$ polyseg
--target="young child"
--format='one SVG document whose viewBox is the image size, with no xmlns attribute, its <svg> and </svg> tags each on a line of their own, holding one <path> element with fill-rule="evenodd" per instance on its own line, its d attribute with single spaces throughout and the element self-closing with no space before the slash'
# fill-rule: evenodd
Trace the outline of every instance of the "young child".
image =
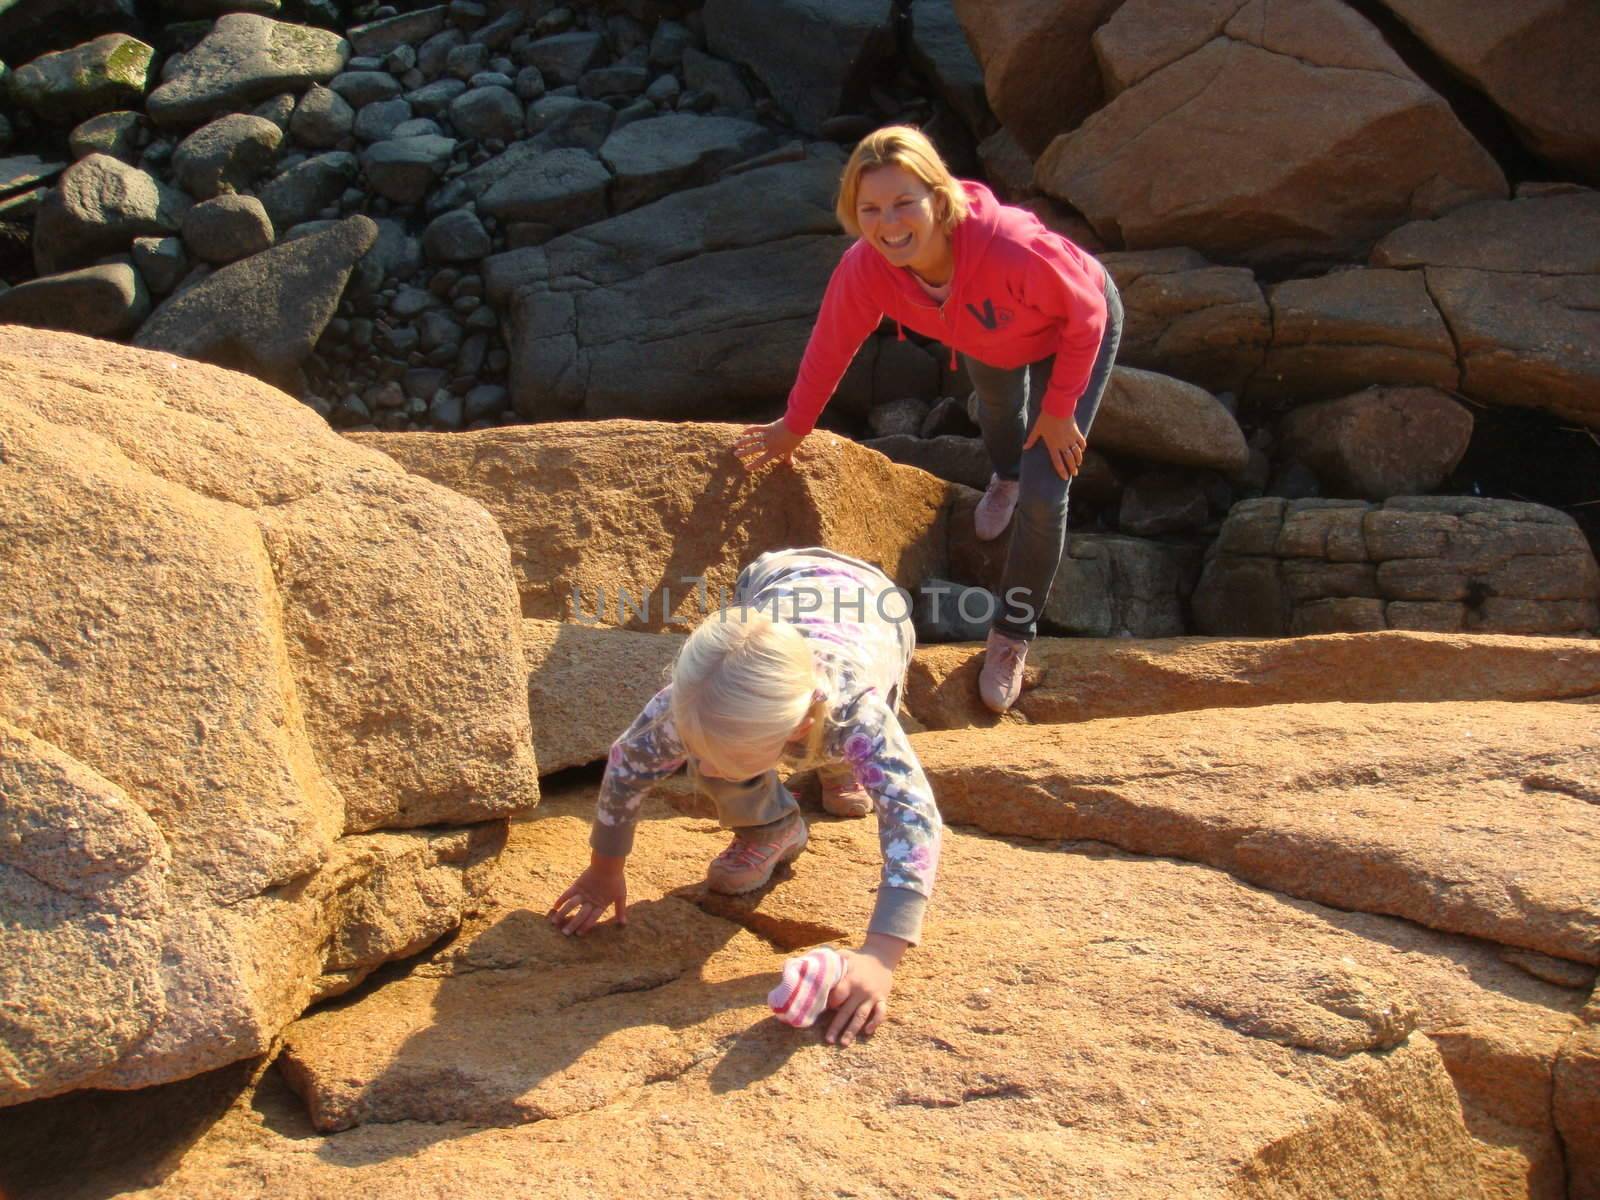
<svg viewBox="0 0 1600 1200">
<path fill-rule="evenodd" d="M 815 548 L 766 553 L 740 573 L 732 606 L 705 618 L 680 651 L 670 680 L 611 748 L 591 837 L 591 864 L 549 909 L 549 920 L 567 934 L 584 934 L 615 904 L 618 924 L 626 924 L 625 860 L 632 846 L 639 805 L 651 785 L 686 765 L 696 787 L 712 799 L 722 825 L 735 831 L 731 843 L 707 868 L 710 888 L 733 895 L 757 889 L 804 850 L 808 834 L 797 804 L 779 777 L 779 769 L 816 765 L 823 776 L 825 808 L 849 816 L 875 808 L 884 863 L 879 891 L 862 948 L 844 953 L 845 974 L 828 999 L 837 1011 L 826 1040 L 847 1044 L 874 1031 L 886 1015 L 893 970 L 907 947 L 917 942 L 937 869 L 942 825 L 928 784 L 895 714 L 914 643 L 908 598 L 879 570 L 854 558 Z"/>
<path fill-rule="evenodd" d="M 1069 483 L 1081 466 L 1088 434 L 1113 368 L 1124 316 L 1116 287 L 1100 263 L 1068 239 L 1047 229 L 1029 211 L 1001 204 L 983 183 L 956 180 L 929 140 L 914 127 L 892 126 L 871 133 L 856 146 L 842 173 L 835 214 L 846 231 L 857 236 L 830 279 L 783 418 L 746 429 L 735 448 L 749 470 L 788 458 L 813 427 L 862 342 L 886 318 L 950 346 L 952 371 L 959 350 L 979 400 L 979 422 L 994 473 L 973 518 L 979 539 L 996 540 L 1016 518 L 998 593 L 1004 600 L 989 637 L 978 689 L 986 705 L 999 712 L 1011 708 L 1021 691 L 1025 659 L 1064 553 Z"/>
</svg>

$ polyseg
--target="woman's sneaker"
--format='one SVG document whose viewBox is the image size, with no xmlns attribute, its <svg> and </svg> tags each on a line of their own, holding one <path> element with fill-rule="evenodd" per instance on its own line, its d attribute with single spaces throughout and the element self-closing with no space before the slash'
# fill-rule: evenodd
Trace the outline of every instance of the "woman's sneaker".
<svg viewBox="0 0 1600 1200">
<path fill-rule="evenodd" d="M 780 864 L 792 861 L 804 850 L 808 840 L 807 826 L 798 812 L 781 823 L 737 833 L 728 847 L 712 861 L 707 872 L 707 883 L 711 890 L 722 894 L 737 895 L 757 889 L 766 883 Z"/>
<path fill-rule="evenodd" d="M 1006 480 L 992 474 L 988 485 L 976 508 L 974 516 L 976 537 L 984 541 L 992 541 L 1001 536 L 1009 525 L 1017 503 L 1020 483 L 1016 480 Z"/>
<path fill-rule="evenodd" d="M 987 707 L 998 713 L 1004 713 L 1014 705 L 1021 691 L 1028 645 L 1027 641 L 1008 636 L 992 628 L 987 639 L 985 657 L 979 680 L 980 696 Z"/>
</svg>

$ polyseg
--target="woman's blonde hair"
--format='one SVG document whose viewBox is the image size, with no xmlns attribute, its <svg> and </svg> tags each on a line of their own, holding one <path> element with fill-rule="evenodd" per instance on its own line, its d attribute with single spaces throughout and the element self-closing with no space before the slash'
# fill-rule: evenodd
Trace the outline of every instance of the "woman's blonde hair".
<svg viewBox="0 0 1600 1200">
<path fill-rule="evenodd" d="M 842 228 L 857 237 L 861 232 L 855 213 L 861 181 L 865 174 L 881 167 L 894 166 L 904 169 L 925 184 L 935 196 L 936 211 L 947 234 L 968 215 L 969 207 L 965 192 L 931 142 L 921 131 L 909 126 L 887 126 L 871 133 L 857 144 L 842 172 L 835 212 Z"/>
<path fill-rule="evenodd" d="M 721 778 L 746 779 L 778 766 L 788 742 L 806 715 L 814 717 L 806 752 L 813 756 L 821 738 L 823 702 L 815 697 L 816 683 L 811 649 L 806 638 L 792 626 L 745 607 L 730 607 L 707 617 L 688 638 L 672 669 L 672 715 L 681 740 L 703 769 Z"/>
</svg>

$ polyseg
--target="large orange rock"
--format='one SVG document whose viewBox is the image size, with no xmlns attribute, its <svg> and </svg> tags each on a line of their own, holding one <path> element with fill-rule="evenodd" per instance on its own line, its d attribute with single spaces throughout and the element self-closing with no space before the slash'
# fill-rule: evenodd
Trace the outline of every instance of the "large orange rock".
<svg viewBox="0 0 1600 1200">
<path fill-rule="evenodd" d="M 740 427 L 720 424 L 606 421 L 548 424 L 459 434 L 351 434 L 361 445 L 384 452 L 408 469 L 475 499 L 494 515 L 509 542 L 525 617 L 580 619 L 644 630 L 689 625 L 729 600 L 739 570 L 765 550 L 821 545 L 872 562 L 909 590 L 945 570 L 945 513 L 955 487 L 917 469 L 899 466 L 849 440 L 819 430 L 803 443 L 792 463 L 749 476 L 731 452 Z"/>
<path fill-rule="evenodd" d="M 1456 701 L 1592 700 L 1600 698 L 1600 640 L 1384 631 L 1277 639 L 1038 639 L 1031 648 L 1022 696 L 1004 720 L 1049 724 L 1196 710 L 1254 707 L 1273 704 Z M 978 698 L 977 683 L 983 648 L 975 643 L 923 647 L 915 654 L 907 681 L 907 706 L 929 730 L 994 724 L 997 719 Z"/>
<path fill-rule="evenodd" d="M 1600 55 L 1600 10 L 1586 0 L 1533 0 L 1515 5 L 1459 6 L 1447 0 L 1384 0 L 1384 5 L 1402 19 L 1433 52 L 1503 111 L 1520 139 L 1533 153 L 1593 183 L 1600 183 L 1600 77 L 1592 67 Z"/>
<path fill-rule="evenodd" d="M 1030 157 L 1039 154 L 1056 134 L 1072 128 L 1091 113 L 1104 94 L 1091 40 L 1095 31 L 1122 0 L 955 0 L 955 12 L 983 69 L 985 88 L 991 109 Z"/>
<path fill-rule="evenodd" d="M 1415 1029 L 1419 1003 L 1395 971 L 1405 959 L 1205 868 L 1098 853 L 1058 853 L 953 831 L 946 844 L 943 910 L 896 974 L 892 1021 L 865 1045 L 841 1052 L 771 1019 L 762 1003 L 787 949 L 855 928 L 868 908 L 878 848 L 868 822 L 817 822 L 817 843 L 760 903 L 796 920 L 750 923 L 778 947 L 742 928 L 744 914 L 711 906 L 697 889 L 670 890 L 697 878 L 725 838 L 712 824 L 648 804 L 635 861 L 630 925 L 566 940 L 542 921 L 541 909 L 585 859 L 592 784 L 516 828 L 492 910 L 404 978 L 344 1007 L 311 1015 L 289 1033 L 282 1069 L 322 1130 L 361 1125 L 328 1145 L 378 1146 L 390 1122 L 513 1126 L 451 1142 L 454 1170 L 479 1195 L 505 1190 L 496 1164 L 517 1151 L 538 1156 L 544 1187 L 608 1194 L 643 1176 L 666 1195 L 742 1194 L 750 1161 L 765 1162 L 777 1196 L 837 1189 L 912 1196 L 933 1185 L 956 1194 L 1123 1196 L 1371 1195 L 1415 1198 L 1480 1196 L 1473 1150 L 1437 1049 Z M 204 1196 L 266 1165 L 273 1143 L 238 1144 L 202 1149 L 166 1185 Z M 317 1156 L 300 1154 L 266 1167 L 278 1190 L 312 1190 Z M 440 1168 L 407 1156 L 419 1187 Z M 1440 982 L 1458 966 L 1441 953 L 1429 967 Z M 1509 1018 L 1525 1003 L 1505 998 L 1496 1011 Z M 1465 1000 L 1476 988 L 1457 979 L 1453 992 Z"/>
<path fill-rule="evenodd" d="M 15 965 L 0 1063 L 0 1104 L 81 1087 L 134 1087 L 186 1076 L 261 1051 L 314 996 L 347 986 L 389 957 L 410 953 L 456 923 L 476 886 L 473 867 L 497 848 L 501 817 L 538 799 L 513 583 L 503 539 L 482 509 L 334 436 L 310 410 L 259 382 L 218 368 L 66 335 L 8 327 L 0 340 L 0 715 L 24 765 L 13 802 L 29 815 L 6 852 L 7 903 L 0 959 Z M 478 828 L 361 836 L 372 830 L 481 822 Z M 125 982 L 107 992 L 92 963 L 118 963 Z"/>
<path fill-rule="evenodd" d="M 1194 20 L 1173 21 L 1165 0 L 1126 0 L 1095 37 L 1105 76 L 1131 84 L 1074 130 L 1069 123 L 1036 162 L 1035 184 L 1083 213 L 1103 238 L 1128 250 L 1187 245 L 1214 259 L 1281 268 L 1307 262 L 1337 262 L 1366 250 L 1377 238 L 1402 221 L 1441 213 L 1468 200 L 1506 195 L 1506 180 L 1486 150 L 1464 129 L 1447 104 L 1405 65 L 1374 26 L 1338 0 L 1254 0 L 1204 5 Z"/>
<path fill-rule="evenodd" d="M 912 739 L 947 820 L 1016 836 L 1099 839 L 1140 853 L 1168 855 L 1209 863 L 1267 888 L 1347 909 L 1401 916 L 1436 929 L 1464 933 L 1588 964 L 1600 964 L 1600 710 L 1586 704 L 1481 702 L 1456 704 L 1300 704 L 1106 719 L 1076 724 L 918 734 Z"/>
</svg>

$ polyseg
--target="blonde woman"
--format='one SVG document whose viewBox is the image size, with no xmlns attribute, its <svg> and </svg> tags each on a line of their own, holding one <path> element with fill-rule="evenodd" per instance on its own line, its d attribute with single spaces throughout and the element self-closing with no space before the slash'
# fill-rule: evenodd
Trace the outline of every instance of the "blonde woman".
<svg viewBox="0 0 1600 1200">
<path fill-rule="evenodd" d="M 734 606 L 711 615 L 692 633 L 675 662 L 670 680 L 611 748 L 591 836 L 591 864 L 549 909 L 549 920 L 567 934 L 584 934 L 615 905 L 617 924 L 626 924 L 625 858 L 631 851 L 640 802 L 650 786 L 683 766 L 735 836 L 707 870 L 710 888 L 735 895 L 761 888 L 779 865 L 796 859 L 807 843 L 807 826 L 778 769 L 816 764 L 824 781 L 824 806 L 838 815 L 876 814 L 884 865 L 875 904 L 861 949 L 845 953 L 846 972 L 828 999 L 837 1011 L 826 1038 L 847 1044 L 874 1031 L 886 1015 L 893 971 L 907 947 L 920 939 L 923 914 L 936 875 L 942 826 L 931 790 L 896 716 L 899 692 L 914 646 L 907 596 L 870 564 L 819 548 L 766 553 L 740 573 Z"/>
<path fill-rule="evenodd" d="M 982 183 L 956 180 L 926 137 L 912 127 L 896 126 L 878 130 L 859 143 L 844 168 L 835 212 L 843 228 L 858 237 L 832 275 L 783 418 L 747 429 L 735 447 L 749 470 L 789 457 L 814 426 L 862 341 L 886 318 L 949 345 L 952 370 L 959 350 L 980 401 L 979 421 L 994 473 L 974 516 L 978 538 L 993 541 L 1016 519 L 1000 586 L 1001 608 L 990 633 L 979 687 L 984 702 L 997 712 L 1009 709 L 1020 693 L 1027 648 L 1034 636 L 1065 546 L 1068 489 L 1082 462 L 1086 439 L 1112 369 L 1121 331 L 1122 308 L 1115 286 L 1100 263 L 1069 240 L 1044 228 L 1031 212 L 1001 204 Z"/>
</svg>

